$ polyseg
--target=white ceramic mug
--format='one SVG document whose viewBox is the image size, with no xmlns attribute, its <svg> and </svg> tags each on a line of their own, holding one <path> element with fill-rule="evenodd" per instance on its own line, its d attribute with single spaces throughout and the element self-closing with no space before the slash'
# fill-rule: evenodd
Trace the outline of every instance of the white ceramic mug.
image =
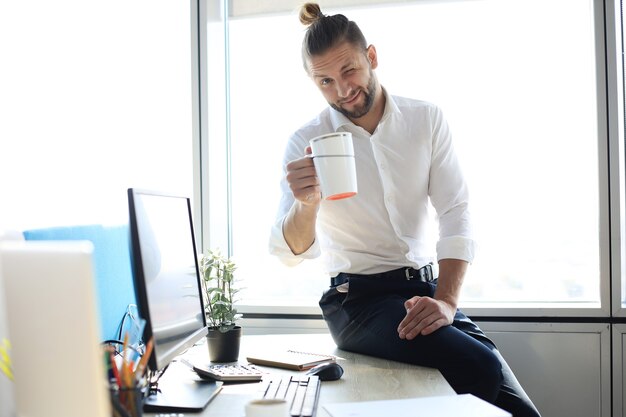
<svg viewBox="0 0 626 417">
<path fill-rule="evenodd" d="M 351 197 L 357 194 L 357 181 L 355 160 L 352 140 L 352 136 L 350 132 L 337 132 L 319 136 L 310 140 L 310 144 L 312 151 L 311 158 L 312 156 L 321 187 L 322 198 L 328 200 L 337 200 Z"/>
</svg>

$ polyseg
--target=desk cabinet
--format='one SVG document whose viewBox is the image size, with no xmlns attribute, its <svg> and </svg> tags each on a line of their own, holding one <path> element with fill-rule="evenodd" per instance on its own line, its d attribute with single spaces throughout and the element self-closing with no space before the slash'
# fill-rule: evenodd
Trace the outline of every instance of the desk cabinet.
<svg viewBox="0 0 626 417">
<path fill-rule="evenodd" d="M 626 417 L 626 331 L 626 324 L 617 324 L 613 326 L 613 417 Z"/>
<path fill-rule="evenodd" d="M 601 323 L 503 323 L 483 322 L 478 324 L 496 344 L 524 388 L 539 410 L 543 417 L 611 417 L 611 346 L 609 325 Z M 626 416 L 614 412 L 614 416 Z"/>
</svg>

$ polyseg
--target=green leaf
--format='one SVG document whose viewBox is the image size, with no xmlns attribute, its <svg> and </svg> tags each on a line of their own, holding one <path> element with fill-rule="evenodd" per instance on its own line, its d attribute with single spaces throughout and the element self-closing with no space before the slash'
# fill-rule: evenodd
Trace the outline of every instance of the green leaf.
<svg viewBox="0 0 626 417">
<path fill-rule="evenodd" d="M 212 325 L 227 329 L 233 327 L 236 320 L 242 317 L 233 307 L 233 303 L 237 300 L 234 296 L 241 290 L 235 287 L 235 274 L 236 266 L 233 260 L 222 255 L 219 249 L 209 250 L 200 256 L 200 269 L 203 279 L 202 281 L 207 319 Z"/>
</svg>

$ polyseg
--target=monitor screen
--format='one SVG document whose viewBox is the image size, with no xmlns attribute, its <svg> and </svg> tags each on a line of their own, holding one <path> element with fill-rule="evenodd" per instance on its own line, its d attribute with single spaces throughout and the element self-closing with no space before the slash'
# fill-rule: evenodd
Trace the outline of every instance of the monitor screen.
<svg viewBox="0 0 626 417">
<path fill-rule="evenodd" d="M 154 337 L 154 354 L 149 363 L 150 368 L 154 370 L 162 369 L 175 357 L 187 349 L 207 333 L 202 294 L 190 213 L 190 203 L 188 198 L 143 191 L 131 190 L 130 199 L 132 248 L 137 298 L 140 315 L 147 321 L 145 338 Z"/>
<path fill-rule="evenodd" d="M 144 342 L 153 338 L 153 351 L 148 363 L 149 368 L 153 371 L 163 371 L 178 356 L 184 352 L 208 333 L 207 329 L 192 221 L 190 198 L 132 188 L 128 190 L 132 260 L 135 289 L 139 314 L 146 322 L 144 333 Z M 184 384 L 179 381 L 170 385 L 181 387 L 192 386 L 200 389 L 200 398 L 204 395 L 202 391 L 210 387 L 200 383 Z M 161 404 L 163 409 L 182 410 L 189 409 L 189 404 Z M 148 397 L 146 404 L 151 404 L 150 410 L 157 410 L 161 399 Z M 163 394 L 162 399 L 183 397 L 183 395 Z M 168 384 L 159 383 L 159 393 Z"/>
</svg>

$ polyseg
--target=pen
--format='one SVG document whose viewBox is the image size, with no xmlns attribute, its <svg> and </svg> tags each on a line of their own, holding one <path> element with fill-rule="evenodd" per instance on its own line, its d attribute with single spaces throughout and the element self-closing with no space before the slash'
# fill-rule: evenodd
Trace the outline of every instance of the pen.
<svg viewBox="0 0 626 417">
<path fill-rule="evenodd" d="M 110 382 L 114 377 L 113 372 L 111 367 L 110 354 L 110 348 L 109 346 L 105 346 L 103 350 L 104 356 L 105 367 L 108 379 Z"/>
<path fill-rule="evenodd" d="M 113 350 L 109 348 L 109 360 L 111 364 L 111 369 L 112 369 L 115 381 L 118 387 L 121 388 L 121 386 L 122 382 L 120 377 L 119 370 L 115 361 L 115 359 L 113 355 Z"/>
<path fill-rule="evenodd" d="M 133 362 L 131 361 L 132 362 L 127 362 L 124 366 L 124 380 L 125 388 L 130 389 L 134 388 L 134 385 L 132 380 L 133 370 L 132 372 Z"/>
<path fill-rule="evenodd" d="M 128 358 L 128 349 L 129 335 L 126 331 L 123 342 L 122 357 L 124 362 L 126 362 Z"/>
</svg>

